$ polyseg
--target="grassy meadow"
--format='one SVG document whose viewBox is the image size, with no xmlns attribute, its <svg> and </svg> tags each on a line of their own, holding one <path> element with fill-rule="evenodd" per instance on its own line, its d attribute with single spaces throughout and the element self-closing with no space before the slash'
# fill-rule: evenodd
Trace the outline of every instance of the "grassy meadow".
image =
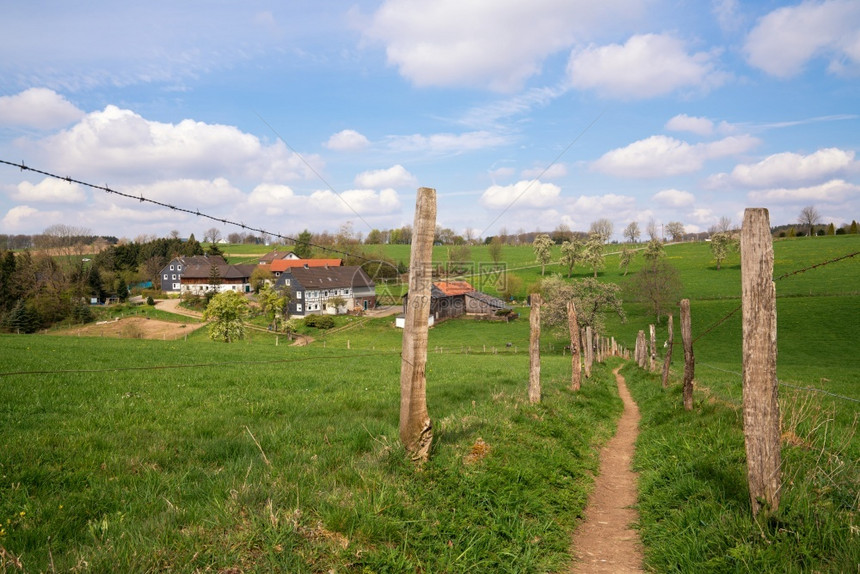
<svg viewBox="0 0 860 574">
<path fill-rule="evenodd" d="M 267 333 L 251 332 L 249 340 L 231 344 L 210 342 L 202 329 L 180 341 L 93 339 L 47 335 L 0 335 L 0 571 L 39 571 L 404 572 L 562 572 L 570 562 L 570 539 L 591 487 L 599 447 L 610 437 L 621 408 L 611 371 L 618 359 L 598 367 L 579 393 L 569 392 L 570 358 L 564 355 L 565 336 L 546 331 L 542 335 L 542 404 L 527 403 L 528 308 L 518 308 L 522 318 L 507 324 L 462 319 L 441 323 L 429 332 L 428 404 L 436 439 L 430 462 L 419 469 L 407 462 L 398 440 L 400 337 L 392 318 L 339 317 L 333 331 L 308 330 L 315 342 L 295 348 Z M 629 365 L 622 370 L 643 414 L 635 464 L 640 473 L 639 524 L 650 572 L 845 572 L 860 568 L 860 442 L 854 434 L 860 397 L 857 320 L 860 315 L 860 258 L 849 259 L 778 280 L 779 366 L 784 425 L 783 507 L 772 518 L 750 519 L 741 422 L 741 312 L 709 330 L 740 304 L 739 256 L 734 254 L 717 270 L 706 243 L 667 245 L 667 259 L 679 269 L 685 296 L 691 298 L 697 368 L 694 412 L 682 411 L 679 386 L 682 357 L 677 319 L 672 387 L 663 391 L 657 378 Z M 776 276 L 860 250 L 860 236 L 839 236 L 776 241 Z M 640 304 L 625 304 L 627 323 L 608 317 L 608 333 L 632 348 L 637 331 L 655 321 Z M 526 288 L 541 279 L 530 246 L 504 247 L 502 258 Z M 618 268 L 618 256 L 610 254 L 599 278 L 624 284 L 641 267 L 635 259 L 626 278 Z M 488 249 L 480 245 L 470 250 L 475 263 L 490 262 Z M 408 261 L 406 246 L 386 246 L 387 256 Z M 445 247 L 434 248 L 434 259 L 445 261 Z M 665 318 L 657 327 L 661 343 L 666 337 Z M 567 271 L 550 264 L 546 273 Z M 592 274 L 577 267 L 575 278 Z M 809 386 L 832 394 L 796 389 Z"/>
</svg>

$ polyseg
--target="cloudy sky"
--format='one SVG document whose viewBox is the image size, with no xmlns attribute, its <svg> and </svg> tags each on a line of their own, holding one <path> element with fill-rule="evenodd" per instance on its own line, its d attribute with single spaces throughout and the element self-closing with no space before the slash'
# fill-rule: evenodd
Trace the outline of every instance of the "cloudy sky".
<svg viewBox="0 0 860 574">
<path fill-rule="evenodd" d="M 6 2 L 0 30 L 0 158 L 288 235 L 307 229 L 335 231 L 348 221 L 356 232 L 411 224 L 417 187 L 438 189 L 438 224 L 487 237 L 503 230 L 552 230 L 562 223 L 583 230 L 598 217 L 613 220 L 617 239 L 628 223 L 681 221 L 689 232 L 705 230 L 724 216 L 740 222 L 745 206 L 769 207 L 773 224 L 794 222 L 803 206 L 815 205 L 825 220 L 840 224 L 860 217 L 860 1 L 836 0 L 794 2 L 721 0 L 490 0 L 224 1 L 74 2 Z M 0 233 L 39 233 L 52 223 L 69 223 L 114 236 L 202 234 L 212 222 L 0 165 Z"/>
</svg>

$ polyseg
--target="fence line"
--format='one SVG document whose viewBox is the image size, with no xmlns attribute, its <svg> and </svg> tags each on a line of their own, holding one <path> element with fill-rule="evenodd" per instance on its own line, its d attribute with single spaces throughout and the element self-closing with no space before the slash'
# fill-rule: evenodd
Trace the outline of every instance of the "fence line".
<svg viewBox="0 0 860 574">
<path fill-rule="evenodd" d="M 860 399 L 849 397 L 814 387 L 793 385 L 780 380 L 778 380 L 779 385 L 800 390 L 819 393 L 843 400 L 860 403 Z M 711 369 L 734 375 L 739 377 L 743 377 L 742 373 L 721 368 L 704 363 L 699 362 L 698 365 L 705 366 Z"/>
</svg>

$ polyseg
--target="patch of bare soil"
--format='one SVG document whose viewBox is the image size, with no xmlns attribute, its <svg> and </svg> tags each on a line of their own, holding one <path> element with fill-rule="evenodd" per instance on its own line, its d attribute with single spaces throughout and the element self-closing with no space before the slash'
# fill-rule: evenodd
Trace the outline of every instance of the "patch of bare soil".
<svg viewBox="0 0 860 574">
<path fill-rule="evenodd" d="M 175 340 L 183 337 L 204 325 L 199 323 L 191 323 L 187 324 L 149 319 L 141 317 L 130 317 L 112 321 L 93 323 L 60 331 L 54 334 L 71 336 L 106 337 L 118 338 Z"/>
<path fill-rule="evenodd" d="M 639 411 L 628 390 L 624 378 L 618 373 L 619 368 L 614 371 L 620 395 L 624 404 L 624 410 L 615 435 L 601 451 L 599 475 L 585 511 L 585 520 L 574 533 L 572 543 L 576 561 L 571 568 L 570 573 L 642 573 L 643 556 L 638 533 L 629 526 L 638 519 L 638 513 L 633 507 L 637 500 L 636 474 L 630 469 L 640 416 Z"/>
</svg>

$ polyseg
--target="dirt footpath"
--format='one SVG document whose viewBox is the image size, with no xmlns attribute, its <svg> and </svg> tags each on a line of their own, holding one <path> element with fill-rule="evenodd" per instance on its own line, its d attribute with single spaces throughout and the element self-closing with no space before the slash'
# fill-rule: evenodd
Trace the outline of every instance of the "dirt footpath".
<svg viewBox="0 0 860 574">
<path fill-rule="evenodd" d="M 639 411 L 628 390 L 624 379 L 619 373 L 620 367 L 614 371 L 624 409 L 616 434 L 601 451 L 599 475 L 585 511 L 585 520 L 574 533 L 572 545 L 576 561 L 571 568 L 570 573 L 642 573 L 643 556 L 638 533 L 629 526 L 638 519 L 638 513 L 633 507 L 637 500 L 636 474 L 631 470 L 631 465 L 640 417 Z"/>
</svg>

